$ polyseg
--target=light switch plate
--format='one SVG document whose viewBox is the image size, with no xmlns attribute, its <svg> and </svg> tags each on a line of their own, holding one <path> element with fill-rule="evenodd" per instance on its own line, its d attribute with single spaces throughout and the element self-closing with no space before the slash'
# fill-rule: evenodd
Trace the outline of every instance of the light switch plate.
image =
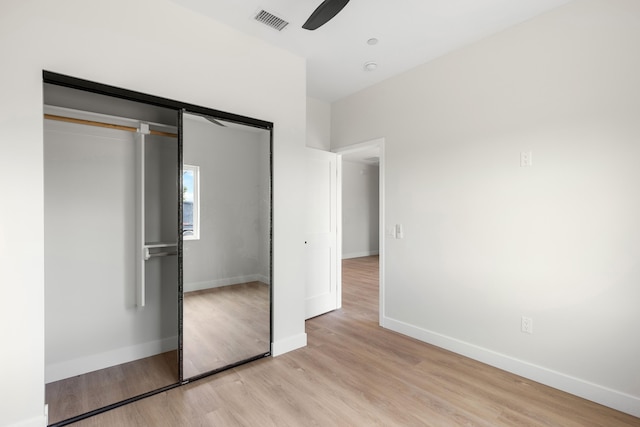
<svg viewBox="0 0 640 427">
<path fill-rule="evenodd" d="M 403 237 L 403 228 L 401 224 L 396 224 L 395 227 L 395 238 L 398 239 L 402 239 Z"/>
</svg>

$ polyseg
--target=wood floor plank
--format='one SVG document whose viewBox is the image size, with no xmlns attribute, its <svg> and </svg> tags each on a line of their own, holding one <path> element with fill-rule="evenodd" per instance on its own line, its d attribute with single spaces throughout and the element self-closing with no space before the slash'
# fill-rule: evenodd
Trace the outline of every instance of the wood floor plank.
<svg viewBox="0 0 640 427">
<path fill-rule="evenodd" d="M 270 349 L 270 318 L 269 285 L 261 282 L 250 282 L 184 293 L 184 333 L 183 345 L 184 377 L 189 378 L 262 354 L 266 354 Z"/>
<path fill-rule="evenodd" d="M 343 261 L 343 308 L 307 321 L 308 346 L 275 358 L 263 359 L 80 422 L 79 426 L 286 426 L 524 426 L 639 427 L 640 419 L 565 393 L 385 329 L 378 327 L 378 257 L 368 257 Z"/>
<path fill-rule="evenodd" d="M 45 388 L 45 398 L 49 408 L 49 423 L 55 423 L 109 405 L 173 384 L 178 383 L 177 351 L 172 351 L 76 376 L 47 384 Z"/>
</svg>

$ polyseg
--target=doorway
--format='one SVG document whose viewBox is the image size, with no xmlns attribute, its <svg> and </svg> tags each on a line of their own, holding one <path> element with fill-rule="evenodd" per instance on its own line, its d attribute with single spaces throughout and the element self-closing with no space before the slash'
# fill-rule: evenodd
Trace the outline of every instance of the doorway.
<svg viewBox="0 0 640 427">
<path fill-rule="evenodd" d="M 384 311 L 384 249 L 385 245 L 384 222 L 384 137 L 361 143 L 351 145 L 333 150 L 340 158 L 340 171 L 338 175 L 339 201 L 340 199 L 338 240 L 341 245 L 341 256 L 338 260 L 338 271 L 342 270 L 343 260 L 353 260 L 361 258 L 378 256 L 379 302 L 378 323 L 382 326 Z M 341 273 L 338 280 L 342 280 Z"/>
</svg>

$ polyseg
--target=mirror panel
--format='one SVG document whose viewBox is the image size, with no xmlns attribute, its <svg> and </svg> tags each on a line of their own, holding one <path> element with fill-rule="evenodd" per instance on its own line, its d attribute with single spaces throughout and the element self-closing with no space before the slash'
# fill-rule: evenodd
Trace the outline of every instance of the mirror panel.
<svg viewBox="0 0 640 427">
<path fill-rule="evenodd" d="M 183 212 L 182 275 L 183 300 L 182 304 L 182 343 L 183 379 L 201 376 L 270 353 L 271 334 L 271 134 L 269 130 L 184 112 L 182 122 L 183 176 L 182 200 Z"/>
</svg>

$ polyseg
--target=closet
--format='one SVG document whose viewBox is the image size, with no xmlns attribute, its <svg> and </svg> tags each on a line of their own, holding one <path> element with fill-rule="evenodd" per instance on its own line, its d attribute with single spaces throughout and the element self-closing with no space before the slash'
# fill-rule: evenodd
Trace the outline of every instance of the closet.
<svg viewBox="0 0 640 427">
<path fill-rule="evenodd" d="M 271 228 L 271 123 L 44 71 L 45 287 L 45 385 L 50 425 L 62 425 L 265 356 L 271 353 Z"/>
</svg>

